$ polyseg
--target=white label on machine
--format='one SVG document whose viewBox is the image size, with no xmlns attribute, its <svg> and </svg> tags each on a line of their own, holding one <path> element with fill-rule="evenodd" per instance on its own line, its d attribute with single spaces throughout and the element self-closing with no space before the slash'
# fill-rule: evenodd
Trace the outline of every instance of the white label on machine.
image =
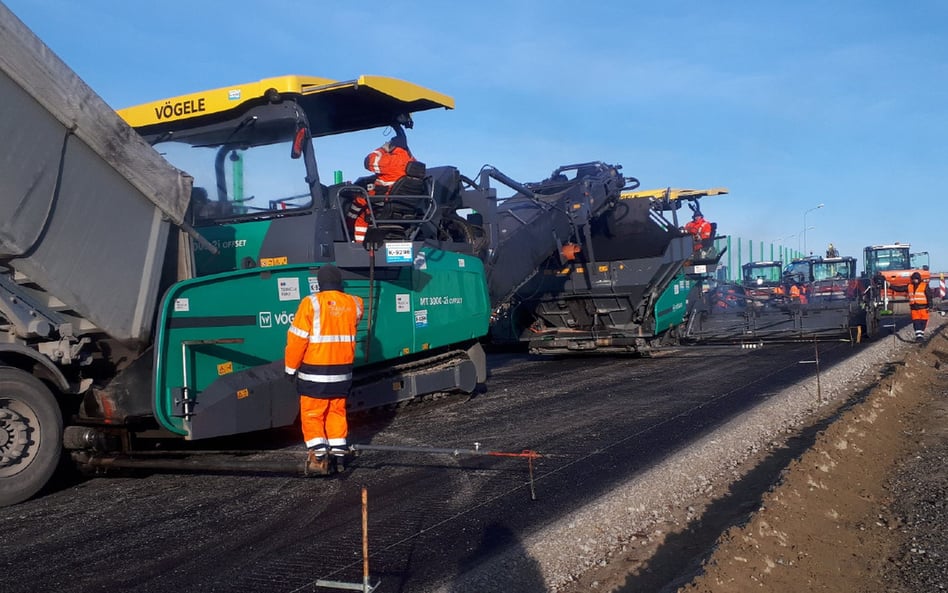
<svg viewBox="0 0 948 593">
<path fill-rule="evenodd" d="M 319 288 L 318 279 L 315 277 L 308 277 L 308 281 L 310 293 L 313 294 L 319 292 Z"/>
<path fill-rule="evenodd" d="M 465 260 L 462 258 L 458 258 L 458 264 L 459 268 L 464 268 L 465 266 Z"/>
<path fill-rule="evenodd" d="M 174 312 L 189 312 L 190 309 L 189 304 L 189 298 L 177 298 L 174 302 Z"/>
<path fill-rule="evenodd" d="M 396 294 L 396 312 L 406 312 L 410 311 L 410 294 Z"/>
<path fill-rule="evenodd" d="M 386 254 L 386 263 L 413 263 L 412 250 L 412 242 L 390 242 L 385 244 Z"/>
<path fill-rule="evenodd" d="M 415 311 L 415 328 L 422 328 L 427 327 L 428 323 L 428 312 L 425 308 L 425 310 L 421 310 Z"/>
<path fill-rule="evenodd" d="M 299 278 L 295 277 L 278 278 L 278 283 L 279 301 L 285 301 L 300 300 L 300 291 Z"/>
<path fill-rule="evenodd" d="M 695 265 L 694 268 L 694 273 L 698 274 L 702 274 L 707 272 L 707 267 L 704 263 L 700 265 Z"/>
</svg>

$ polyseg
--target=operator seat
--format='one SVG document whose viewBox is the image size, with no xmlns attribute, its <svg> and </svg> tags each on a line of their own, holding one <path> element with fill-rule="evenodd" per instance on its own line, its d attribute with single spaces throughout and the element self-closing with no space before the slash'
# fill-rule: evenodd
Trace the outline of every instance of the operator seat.
<svg viewBox="0 0 948 593">
<path fill-rule="evenodd" d="M 371 196 L 372 206 L 378 228 L 383 229 L 387 238 L 397 240 L 411 240 L 420 230 L 420 224 L 429 219 L 433 209 L 432 186 L 427 177 L 426 165 L 419 161 L 411 161 L 406 166 L 405 175 L 397 180 L 386 195 Z"/>
<path fill-rule="evenodd" d="M 423 203 L 411 200 L 399 199 L 400 196 L 430 196 L 430 190 L 426 175 L 426 164 L 419 161 L 411 161 L 406 166 L 405 175 L 396 181 L 385 196 L 372 196 L 373 204 L 377 219 L 394 219 L 398 218 L 411 219 L 421 217 L 424 212 Z"/>
<path fill-rule="evenodd" d="M 422 195 L 428 195 L 428 185 L 426 181 L 426 167 L 425 163 L 418 161 L 410 161 L 406 166 L 405 175 L 393 184 L 388 194 L 396 196 L 401 195 L 409 195 L 413 196 Z"/>
</svg>

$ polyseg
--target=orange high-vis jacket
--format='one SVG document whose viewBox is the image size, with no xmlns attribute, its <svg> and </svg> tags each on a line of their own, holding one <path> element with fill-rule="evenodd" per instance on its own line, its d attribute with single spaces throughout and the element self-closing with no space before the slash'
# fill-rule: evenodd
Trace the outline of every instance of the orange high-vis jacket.
<svg viewBox="0 0 948 593">
<path fill-rule="evenodd" d="M 285 353 L 285 371 L 290 374 L 296 374 L 298 390 L 303 395 L 326 398 L 343 397 L 348 395 L 352 379 L 352 371 L 355 354 L 357 325 L 363 314 L 363 300 L 359 297 L 334 290 L 327 290 L 310 295 L 301 301 L 288 332 Z"/>
<path fill-rule="evenodd" d="M 684 227 L 685 231 L 690 233 L 696 237 L 700 241 L 707 241 L 711 236 L 711 223 L 702 217 L 695 220 L 689 221 Z"/>
<path fill-rule="evenodd" d="M 364 163 L 366 169 L 377 176 L 374 183 L 376 195 L 386 195 L 393 184 L 406 174 L 406 167 L 408 163 L 415 160 L 407 150 L 397 146 L 387 150 L 383 147 L 378 148 L 366 156 Z"/>
</svg>

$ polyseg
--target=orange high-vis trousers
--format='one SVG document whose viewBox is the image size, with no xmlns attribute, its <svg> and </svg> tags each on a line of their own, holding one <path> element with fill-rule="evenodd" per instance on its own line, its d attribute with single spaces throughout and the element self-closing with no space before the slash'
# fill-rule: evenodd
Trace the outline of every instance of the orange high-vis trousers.
<svg viewBox="0 0 948 593">
<path fill-rule="evenodd" d="M 300 396 L 300 403 L 302 430 L 303 436 L 307 447 L 314 447 L 318 445 L 345 445 L 348 431 L 346 413 L 346 398 L 342 397 L 334 398 L 317 398 L 305 396 Z"/>
</svg>

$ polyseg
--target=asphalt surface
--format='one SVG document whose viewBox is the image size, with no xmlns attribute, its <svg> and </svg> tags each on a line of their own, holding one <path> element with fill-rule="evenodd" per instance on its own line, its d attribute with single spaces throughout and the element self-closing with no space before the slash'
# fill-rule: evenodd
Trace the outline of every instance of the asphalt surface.
<svg viewBox="0 0 948 593">
<path fill-rule="evenodd" d="M 352 443 L 519 452 L 532 449 L 544 456 L 534 462 L 532 494 L 526 459 L 366 451 L 345 474 L 329 478 L 305 478 L 293 473 L 144 473 L 112 475 L 77 482 L 38 498 L 0 511 L 0 591 L 323 591 L 314 585 L 318 579 L 362 583 L 360 490 L 367 488 L 371 580 L 382 579 L 381 592 L 425 592 L 464 573 L 499 554 L 514 552 L 524 538 L 639 472 L 661 463 L 663 458 L 779 390 L 813 375 L 814 345 L 797 344 L 753 350 L 696 348 L 667 352 L 650 359 L 609 356 L 549 359 L 520 354 L 490 354 L 488 389 L 473 396 L 457 396 L 352 423 Z M 820 364 L 825 370 L 859 350 L 847 344 L 820 344 Z M 243 458 L 252 463 L 302 461 L 302 445 Z M 535 590 L 544 590 L 538 566 Z"/>
</svg>

